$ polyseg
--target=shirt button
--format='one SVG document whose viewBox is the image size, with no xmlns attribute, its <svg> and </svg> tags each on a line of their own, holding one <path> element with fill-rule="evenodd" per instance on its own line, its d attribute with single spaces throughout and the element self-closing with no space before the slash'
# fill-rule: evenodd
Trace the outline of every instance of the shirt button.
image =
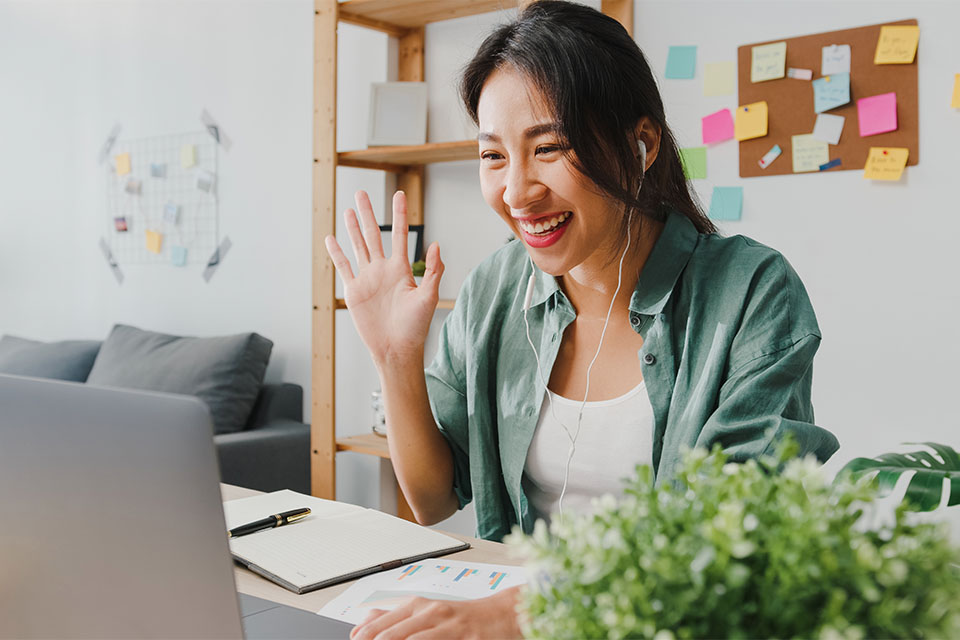
<svg viewBox="0 0 960 640">
<path fill-rule="evenodd" d="M 653 365 L 656 361 L 656 357 L 652 354 L 648 353 L 643 356 L 643 360 L 645 364 L 649 365 Z"/>
<path fill-rule="evenodd" d="M 632 326 L 636 327 L 640 325 L 640 320 L 639 316 L 631 316 L 630 321 Z"/>
</svg>

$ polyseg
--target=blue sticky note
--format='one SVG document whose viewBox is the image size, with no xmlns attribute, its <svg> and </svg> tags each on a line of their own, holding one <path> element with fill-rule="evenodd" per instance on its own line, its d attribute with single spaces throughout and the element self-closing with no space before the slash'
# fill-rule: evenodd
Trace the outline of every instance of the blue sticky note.
<svg viewBox="0 0 960 640">
<path fill-rule="evenodd" d="M 669 48 L 666 68 L 665 73 L 665 78 L 680 79 L 691 79 L 695 77 L 696 59 L 697 46 L 671 46 Z"/>
<path fill-rule="evenodd" d="M 172 246 L 171 251 L 171 261 L 174 266 L 185 266 L 187 258 L 187 249 L 182 246 Z"/>
<path fill-rule="evenodd" d="M 817 114 L 846 104 L 850 102 L 850 73 L 838 73 L 813 80 L 814 98 L 814 109 Z"/>
<path fill-rule="evenodd" d="M 714 220 L 740 220 L 741 216 L 743 199 L 743 187 L 714 187 L 711 202 L 709 213 L 709 217 Z"/>
</svg>

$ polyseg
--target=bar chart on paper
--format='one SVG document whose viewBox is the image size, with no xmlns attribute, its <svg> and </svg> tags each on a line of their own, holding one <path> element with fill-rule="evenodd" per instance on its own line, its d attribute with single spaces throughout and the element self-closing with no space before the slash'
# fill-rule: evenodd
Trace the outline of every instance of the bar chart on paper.
<svg viewBox="0 0 960 640">
<path fill-rule="evenodd" d="M 480 563 L 471 563 L 449 560 L 427 560 L 363 578 L 325 606 L 319 614 L 357 624 L 373 609 L 390 610 L 398 606 L 409 597 L 421 597 L 429 599 L 455 601 L 483 598 L 528 581 L 523 567 Z"/>
</svg>

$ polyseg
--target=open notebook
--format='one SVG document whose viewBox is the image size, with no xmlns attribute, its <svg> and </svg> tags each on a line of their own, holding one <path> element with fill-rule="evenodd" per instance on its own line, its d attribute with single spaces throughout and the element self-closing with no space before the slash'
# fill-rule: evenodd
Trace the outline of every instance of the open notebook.
<svg viewBox="0 0 960 640">
<path fill-rule="evenodd" d="M 284 511 L 304 507 L 312 509 L 311 515 L 295 523 L 231 539 L 230 546 L 234 558 L 253 571 L 295 592 L 300 594 L 428 557 L 437 556 L 469 548 L 470 544 L 413 523 L 375 510 L 313 497 L 287 490 L 224 502 L 224 511 L 228 529 Z"/>
</svg>

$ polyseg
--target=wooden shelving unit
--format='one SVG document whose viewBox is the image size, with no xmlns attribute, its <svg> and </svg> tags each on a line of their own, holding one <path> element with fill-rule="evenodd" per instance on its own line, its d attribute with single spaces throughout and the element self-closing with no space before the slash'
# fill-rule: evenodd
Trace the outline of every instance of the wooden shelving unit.
<svg viewBox="0 0 960 640">
<path fill-rule="evenodd" d="M 393 172 L 397 177 L 397 187 L 407 193 L 409 224 L 423 224 L 424 166 L 433 163 L 476 159 L 479 152 L 476 140 L 432 143 L 412 146 L 381 147 L 337 153 L 336 141 L 337 24 L 343 22 L 378 30 L 399 39 L 398 81 L 424 81 L 424 26 L 428 23 L 526 5 L 529 0 L 353 0 L 338 3 L 334 0 L 314 0 L 314 61 L 313 202 L 312 367 L 311 482 L 313 495 L 328 499 L 336 499 L 336 453 L 346 451 L 375 456 L 381 460 L 381 509 L 385 503 L 393 504 L 399 516 L 413 520 L 413 516 L 393 477 L 386 439 L 373 434 L 336 438 L 335 403 L 335 312 L 347 308 L 343 300 L 336 297 L 336 272 L 326 253 L 323 238 L 336 230 L 336 166 L 346 166 Z M 619 20 L 632 34 L 633 0 L 602 0 L 602 11 Z M 454 300 L 440 300 L 439 308 L 452 309 Z"/>
</svg>

